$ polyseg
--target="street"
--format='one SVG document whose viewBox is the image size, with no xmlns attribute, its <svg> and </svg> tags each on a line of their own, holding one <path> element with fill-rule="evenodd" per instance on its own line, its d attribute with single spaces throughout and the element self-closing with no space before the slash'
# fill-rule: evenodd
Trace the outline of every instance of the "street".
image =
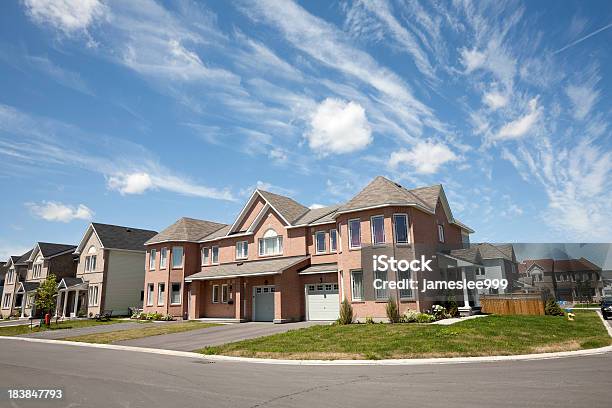
<svg viewBox="0 0 612 408">
<path fill-rule="evenodd" d="M 224 362 L 213 363 L 198 359 L 63 345 L 32 343 L 0 338 L 0 383 L 3 387 L 24 388 L 63 388 L 65 395 L 62 401 L 8 401 L 6 394 L 0 397 L 0 406 L 27 407 L 171 407 L 175 406 L 186 407 L 363 407 L 431 406 L 514 407 L 609 407 L 612 400 L 612 354 L 536 361 L 445 365 L 405 366 L 350 366 L 346 367 L 324 366 L 293 366 Z"/>
</svg>

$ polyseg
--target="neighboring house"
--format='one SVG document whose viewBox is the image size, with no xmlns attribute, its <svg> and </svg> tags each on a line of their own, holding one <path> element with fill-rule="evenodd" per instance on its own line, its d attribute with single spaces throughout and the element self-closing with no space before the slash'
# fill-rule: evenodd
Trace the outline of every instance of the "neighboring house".
<svg viewBox="0 0 612 408">
<path fill-rule="evenodd" d="M 8 270 L 7 263 L 8 262 L 4 261 L 0 262 L 0 302 L 2 298 L 2 292 L 3 294 L 5 276 Z"/>
<path fill-rule="evenodd" d="M 604 297 L 612 297 L 612 279 L 604 279 L 603 282 L 603 286 L 602 292 Z"/>
<path fill-rule="evenodd" d="M 542 290 L 554 296 L 557 300 L 570 301 L 576 301 L 583 297 L 589 297 L 596 301 L 600 300 L 604 293 L 603 291 L 604 285 L 601 273 L 601 268 L 583 257 L 579 259 L 558 260 L 552 259 L 527 259 L 519 264 L 520 279 L 523 283 Z"/>
<path fill-rule="evenodd" d="M 16 294 L 21 295 L 21 317 L 29 317 L 39 315 L 42 311 L 36 312 L 35 301 L 36 291 L 42 281 L 44 281 L 51 274 L 55 275 L 59 282 L 62 278 L 74 277 L 76 273 L 76 263 L 74 259 L 73 253 L 76 247 L 74 245 L 51 243 L 38 242 L 33 249 L 25 262 L 27 266 L 25 277 L 18 285 Z"/>
<path fill-rule="evenodd" d="M 299 320 L 335 320 L 338 316 L 339 304 L 344 297 L 351 303 L 357 317 L 386 318 L 385 305 L 390 296 L 400 300 L 400 309 L 428 310 L 433 305 L 434 299 L 420 297 L 416 290 L 374 290 L 370 260 L 362 266 L 362 250 L 369 251 L 372 246 L 386 246 L 411 259 L 419 258 L 421 254 L 435 255 L 439 247 L 462 248 L 473 231 L 454 219 L 441 185 L 409 190 L 383 177 L 377 177 L 352 199 L 341 205 L 311 209 L 287 197 L 256 189 L 232 225 L 189 219 L 181 219 L 148 242 L 144 310 L 183 316 L 187 315 L 191 319 L 204 318 L 284 322 Z M 387 280 L 397 280 L 396 276 L 375 276 Z M 188 291 L 182 287 L 183 279 Z M 433 276 L 440 276 L 437 269 Z M 405 280 L 411 276 L 399 276 Z"/>
<path fill-rule="evenodd" d="M 76 275 L 63 278 L 58 284 L 59 293 L 56 310 L 57 315 L 64 317 L 74 317 L 80 314 L 91 316 L 112 310 L 113 315 L 128 315 L 129 309 L 139 306 L 142 301 L 142 289 L 144 281 L 143 268 L 145 260 L 145 250 L 144 243 L 158 233 L 154 231 L 91 222 L 75 252 L 78 257 Z"/>
<path fill-rule="evenodd" d="M 17 290 L 20 284 L 26 277 L 28 266 L 27 260 L 31 254 L 31 250 L 20 256 L 10 256 L 5 266 L 6 270 L 7 269 L 4 282 L 2 298 L 0 305 L 0 310 L 3 318 L 11 316 L 21 316 L 22 295 L 17 294 Z"/>
</svg>

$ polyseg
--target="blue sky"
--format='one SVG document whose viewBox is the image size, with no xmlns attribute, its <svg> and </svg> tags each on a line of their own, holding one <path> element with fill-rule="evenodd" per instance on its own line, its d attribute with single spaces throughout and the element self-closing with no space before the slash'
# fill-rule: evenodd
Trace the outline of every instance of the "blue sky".
<svg viewBox="0 0 612 408">
<path fill-rule="evenodd" d="M 348 199 L 376 175 L 385 175 L 409 187 L 443 183 L 456 217 L 476 230 L 473 240 L 533 242 L 612 242 L 612 144 L 610 122 L 612 3 L 605 1 L 573 2 L 410 2 L 224 2 L 80 1 L 70 6 L 68 1 L 25 0 L 0 3 L 0 186 L 4 193 L 0 206 L 0 256 L 21 252 L 37 241 L 78 242 L 89 220 L 161 230 L 182 215 L 230 223 L 255 186 L 291 196 L 306 205 L 328 205 Z"/>
</svg>

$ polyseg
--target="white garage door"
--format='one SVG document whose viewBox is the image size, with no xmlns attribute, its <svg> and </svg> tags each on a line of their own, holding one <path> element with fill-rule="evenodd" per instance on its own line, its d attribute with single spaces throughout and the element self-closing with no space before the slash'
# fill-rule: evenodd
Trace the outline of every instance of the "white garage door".
<svg viewBox="0 0 612 408">
<path fill-rule="evenodd" d="M 320 283 L 306 285 L 306 297 L 307 319 L 310 320 L 336 320 L 339 315 L 339 298 L 338 283 Z"/>
</svg>

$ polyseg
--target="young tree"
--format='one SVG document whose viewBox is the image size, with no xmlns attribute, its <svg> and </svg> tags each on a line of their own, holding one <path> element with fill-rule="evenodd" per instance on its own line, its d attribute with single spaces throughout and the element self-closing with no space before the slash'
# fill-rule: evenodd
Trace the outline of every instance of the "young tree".
<svg viewBox="0 0 612 408">
<path fill-rule="evenodd" d="M 42 281 L 36 291 L 35 304 L 37 309 L 41 310 L 45 313 L 52 313 L 55 307 L 56 303 L 56 297 L 58 292 L 57 287 L 56 275 L 50 274 L 43 282 Z"/>
</svg>

